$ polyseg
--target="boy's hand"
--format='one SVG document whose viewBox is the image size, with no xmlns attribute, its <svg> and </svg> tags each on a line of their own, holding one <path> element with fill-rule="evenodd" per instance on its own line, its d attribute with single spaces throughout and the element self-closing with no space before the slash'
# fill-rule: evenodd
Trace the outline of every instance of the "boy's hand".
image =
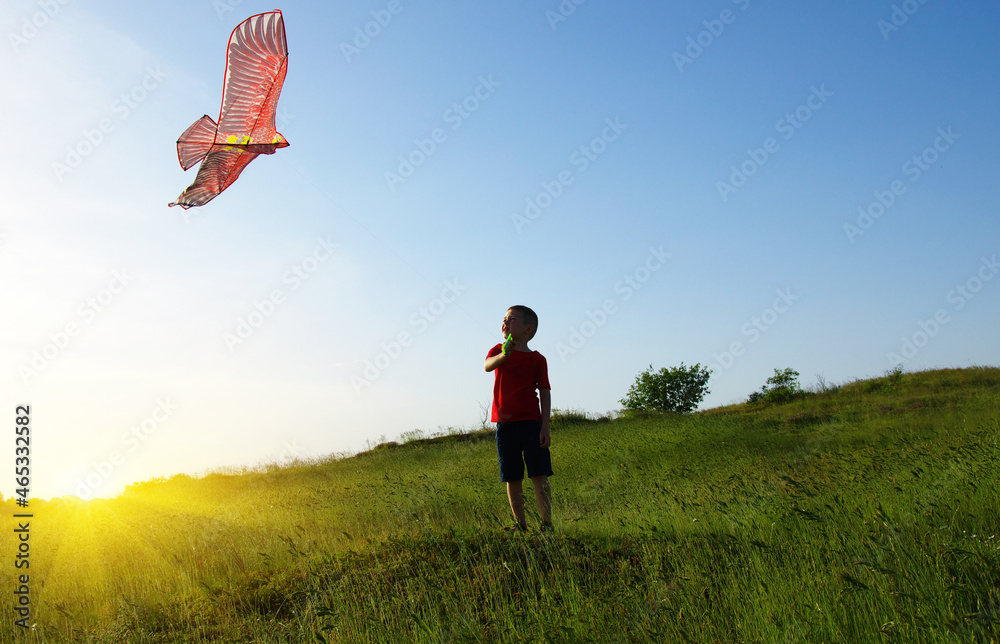
<svg viewBox="0 0 1000 644">
<path fill-rule="evenodd" d="M 549 428 L 547 424 L 542 424 L 540 435 L 540 447 L 545 448 L 550 447 L 551 443 L 551 438 Z"/>
<path fill-rule="evenodd" d="M 513 348 L 514 343 L 514 339 L 512 335 L 508 335 L 507 339 L 505 341 L 502 346 L 502 354 L 506 356 Z"/>
</svg>

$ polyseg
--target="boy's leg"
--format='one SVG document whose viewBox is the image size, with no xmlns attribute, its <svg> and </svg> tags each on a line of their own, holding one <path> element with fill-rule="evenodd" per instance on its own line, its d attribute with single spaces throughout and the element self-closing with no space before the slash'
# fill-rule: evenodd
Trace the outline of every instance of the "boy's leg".
<svg viewBox="0 0 1000 644">
<path fill-rule="evenodd" d="M 522 530 L 526 529 L 526 521 L 524 507 L 522 479 L 524 475 L 524 466 L 521 454 L 521 444 L 515 428 L 509 427 L 509 423 L 498 423 L 496 437 L 501 480 L 506 482 L 508 497 L 511 509 L 519 526 Z"/>
<path fill-rule="evenodd" d="M 539 512 L 543 526 L 551 526 L 551 493 L 547 475 L 540 475 L 531 478 L 534 488 L 536 500 L 538 504 Z"/>
<path fill-rule="evenodd" d="M 522 480 L 507 481 L 507 490 L 510 506 L 517 522 L 521 529 L 526 529 L 526 519 L 525 515 L 523 493 L 522 484 Z"/>
</svg>

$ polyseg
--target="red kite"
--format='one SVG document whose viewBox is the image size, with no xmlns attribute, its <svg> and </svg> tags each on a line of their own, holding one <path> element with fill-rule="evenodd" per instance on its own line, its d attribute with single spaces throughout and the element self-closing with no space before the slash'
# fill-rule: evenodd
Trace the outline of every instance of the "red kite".
<svg viewBox="0 0 1000 644">
<path fill-rule="evenodd" d="M 206 204 L 232 184 L 247 165 L 260 154 L 272 154 L 279 148 L 287 147 L 289 143 L 275 128 L 276 105 L 286 73 L 288 52 L 282 15 L 279 10 L 252 16 L 238 25 L 231 34 L 228 45 L 225 82 L 218 124 L 205 114 L 184 131 L 177 142 L 178 159 L 184 171 L 201 161 L 195 181 L 170 206 L 178 205 L 185 209 Z"/>
</svg>

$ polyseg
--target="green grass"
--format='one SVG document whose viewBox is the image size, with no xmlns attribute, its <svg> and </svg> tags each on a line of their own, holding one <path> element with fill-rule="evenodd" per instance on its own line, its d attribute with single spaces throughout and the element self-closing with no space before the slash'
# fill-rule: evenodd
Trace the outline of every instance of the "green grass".
<svg viewBox="0 0 1000 644">
<path fill-rule="evenodd" d="M 112 500 L 32 502 L 31 580 L 34 630 L 0 627 L 2 641 L 49 642 L 727 642 L 1000 642 L 1000 473 L 1000 368 L 973 368 L 898 374 L 840 385 L 779 405 L 734 405 L 689 415 L 634 415 L 614 420 L 569 411 L 553 418 L 555 534 L 511 534 L 499 530 L 511 520 L 497 472 L 492 431 L 387 442 L 363 454 L 234 474 L 150 481 Z M 4 597 L 13 597 L 14 565 L 0 581 Z M 13 532 L 0 532 L 0 552 L 15 552 Z"/>
</svg>

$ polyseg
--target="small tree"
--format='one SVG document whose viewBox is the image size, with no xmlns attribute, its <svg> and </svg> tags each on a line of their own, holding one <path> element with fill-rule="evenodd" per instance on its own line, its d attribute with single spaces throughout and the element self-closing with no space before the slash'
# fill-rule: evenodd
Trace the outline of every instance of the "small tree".
<svg viewBox="0 0 1000 644">
<path fill-rule="evenodd" d="M 662 368 L 656 373 L 651 364 L 649 369 L 639 374 L 625 397 L 619 401 L 626 410 L 667 411 L 683 413 L 693 411 L 709 391 L 707 384 L 712 371 L 698 364 L 688 367 L 682 362 L 680 367 Z"/>
<path fill-rule="evenodd" d="M 798 381 L 799 373 L 790 367 L 780 371 L 776 368 L 774 375 L 768 378 L 760 392 L 752 392 L 748 398 L 748 402 L 754 403 L 762 400 L 767 403 L 783 403 L 800 396 L 804 393 Z"/>
</svg>

